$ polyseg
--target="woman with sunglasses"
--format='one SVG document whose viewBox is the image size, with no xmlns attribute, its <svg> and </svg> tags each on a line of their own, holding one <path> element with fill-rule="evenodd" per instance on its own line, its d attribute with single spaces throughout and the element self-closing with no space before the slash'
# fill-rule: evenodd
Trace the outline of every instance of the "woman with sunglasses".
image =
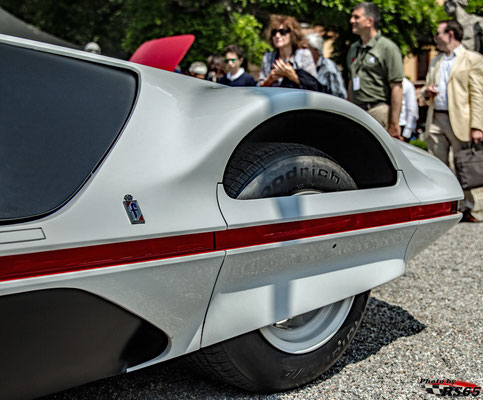
<svg viewBox="0 0 483 400">
<path fill-rule="evenodd" d="M 273 86 L 302 87 L 299 75 L 295 70 L 304 70 L 315 78 L 317 74 L 316 69 L 310 50 L 299 48 L 302 37 L 302 33 L 299 24 L 295 18 L 289 16 L 277 15 L 271 15 L 270 22 L 267 32 L 267 39 L 272 41 L 275 51 L 264 54 L 258 83 L 257 86 Z"/>
</svg>

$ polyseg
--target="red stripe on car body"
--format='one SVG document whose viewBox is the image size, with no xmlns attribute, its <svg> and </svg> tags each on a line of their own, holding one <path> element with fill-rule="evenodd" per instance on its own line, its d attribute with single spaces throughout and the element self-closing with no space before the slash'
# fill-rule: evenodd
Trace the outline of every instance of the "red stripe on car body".
<svg viewBox="0 0 483 400">
<path fill-rule="evenodd" d="M 218 249 L 226 249 L 278 242 L 351 231 L 406 222 L 410 221 L 410 208 L 396 209 L 341 216 L 329 217 L 324 218 L 266 225 L 235 229 L 231 229 L 215 232 L 215 241 Z"/>
<path fill-rule="evenodd" d="M 213 233 L 203 233 L 133 241 L 56 250 L 0 257 L 0 280 L 8 280 L 60 273 L 126 264 L 150 261 L 173 257 L 197 254 L 212 251 L 214 247 Z"/>
<path fill-rule="evenodd" d="M 360 230 L 434 218 L 455 214 L 457 202 L 441 203 L 354 214 L 300 221 L 288 222 L 211 232 L 125 242 L 106 244 L 6 256 L 0 257 L 0 281 L 29 278 L 38 276 L 63 273 L 164 259 L 258 245 Z"/>
</svg>

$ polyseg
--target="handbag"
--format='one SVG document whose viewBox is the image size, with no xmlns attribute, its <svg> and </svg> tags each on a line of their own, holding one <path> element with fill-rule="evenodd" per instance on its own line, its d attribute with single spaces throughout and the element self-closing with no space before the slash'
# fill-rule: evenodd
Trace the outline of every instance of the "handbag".
<svg viewBox="0 0 483 400">
<path fill-rule="evenodd" d="M 465 148 L 455 153 L 455 166 L 458 178 L 461 185 L 464 190 L 468 190 L 483 186 L 483 147 L 481 143 L 477 144 L 473 143 L 467 148 Z"/>
</svg>

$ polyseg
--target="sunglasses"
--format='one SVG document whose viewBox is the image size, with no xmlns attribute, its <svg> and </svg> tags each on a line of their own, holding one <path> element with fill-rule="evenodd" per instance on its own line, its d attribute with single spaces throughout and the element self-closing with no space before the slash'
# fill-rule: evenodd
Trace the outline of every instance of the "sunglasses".
<svg viewBox="0 0 483 400">
<path fill-rule="evenodd" d="M 236 58 L 225 58 L 224 62 L 228 64 L 231 60 L 232 63 L 235 63 L 239 60 Z"/>
<path fill-rule="evenodd" d="M 272 37 L 276 36 L 277 33 L 279 33 L 283 36 L 291 32 L 291 29 L 289 28 L 284 28 L 280 29 L 272 29 L 271 31 L 271 35 Z"/>
</svg>

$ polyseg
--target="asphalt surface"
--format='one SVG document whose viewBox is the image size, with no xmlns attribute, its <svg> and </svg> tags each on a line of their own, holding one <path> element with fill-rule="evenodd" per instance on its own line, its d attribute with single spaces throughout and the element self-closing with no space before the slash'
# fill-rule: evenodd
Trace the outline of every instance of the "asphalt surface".
<svg viewBox="0 0 483 400">
<path fill-rule="evenodd" d="M 212 382 L 190 370 L 182 360 L 174 360 L 132 373 L 99 381 L 44 398 L 43 400 L 106 399 L 132 400 L 179 399 L 438 399 L 435 395 L 425 393 L 419 386 L 420 379 L 454 379 L 483 385 L 483 223 L 473 224 L 461 223 L 421 253 L 408 264 L 406 274 L 394 281 L 373 290 L 364 321 L 349 349 L 333 368 L 316 381 L 300 389 L 271 395 L 253 395 L 222 384 Z"/>
</svg>

